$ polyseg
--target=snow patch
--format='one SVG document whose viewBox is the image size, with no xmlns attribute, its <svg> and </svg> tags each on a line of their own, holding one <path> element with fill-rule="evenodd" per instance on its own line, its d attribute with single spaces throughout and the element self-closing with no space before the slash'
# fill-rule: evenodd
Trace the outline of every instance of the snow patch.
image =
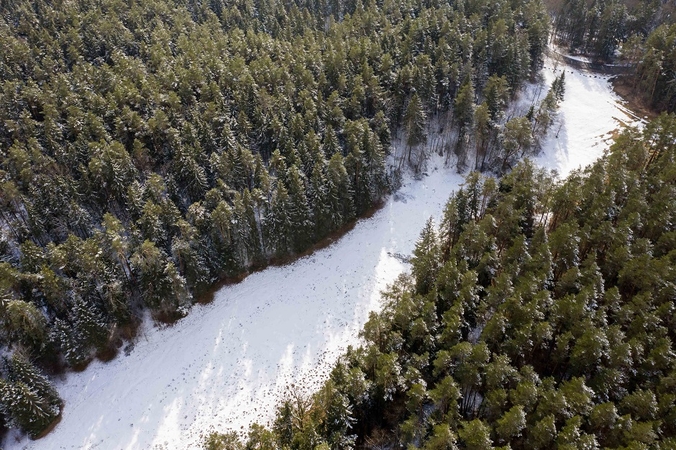
<svg viewBox="0 0 676 450">
<path fill-rule="evenodd" d="M 547 137 L 543 140 L 541 153 L 534 159 L 537 164 L 548 169 L 555 170 L 563 178 L 576 169 L 586 167 L 600 157 L 611 145 L 616 133 L 625 127 L 641 127 L 645 122 L 625 107 L 621 98 L 614 93 L 610 81 L 610 76 L 573 68 L 547 57 L 542 72 L 542 83 L 529 86 L 522 95 L 519 104 L 526 105 L 534 104 L 545 96 L 555 77 L 565 71 L 565 93 Z"/>
</svg>

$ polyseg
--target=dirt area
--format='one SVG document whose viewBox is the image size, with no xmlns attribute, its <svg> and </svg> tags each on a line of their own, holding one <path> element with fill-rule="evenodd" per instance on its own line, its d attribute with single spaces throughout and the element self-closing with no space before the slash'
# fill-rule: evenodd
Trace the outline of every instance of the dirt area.
<svg viewBox="0 0 676 450">
<path fill-rule="evenodd" d="M 626 76 L 618 76 L 610 79 L 614 92 L 627 102 L 626 107 L 638 115 L 642 118 L 651 120 L 657 117 L 660 113 L 648 105 L 637 95 L 631 82 Z"/>
</svg>

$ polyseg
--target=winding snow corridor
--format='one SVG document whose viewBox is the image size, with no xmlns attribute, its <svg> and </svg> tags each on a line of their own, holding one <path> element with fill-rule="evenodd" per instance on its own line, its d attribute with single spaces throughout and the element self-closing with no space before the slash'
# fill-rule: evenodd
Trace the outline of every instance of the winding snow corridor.
<svg viewBox="0 0 676 450">
<path fill-rule="evenodd" d="M 127 356 L 123 353 L 109 363 L 93 362 L 83 373 L 70 373 L 56 385 L 65 402 L 62 421 L 47 437 L 34 442 L 10 432 L 2 448 L 69 449 L 199 449 L 203 434 L 211 430 L 245 430 L 254 420 L 266 424 L 285 388 L 292 382 L 308 391 L 325 380 L 332 364 L 347 345 L 359 343 L 357 336 L 370 311 L 379 309 L 379 292 L 408 267 L 393 255 L 409 255 L 427 218 L 433 215 L 438 222 L 446 200 L 463 179 L 452 170 L 430 164 L 428 175 L 420 181 L 409 181 L 373 217 L 359 222 L 355 228 L 333 245 L 287 266 L 270 268 L 247 277 L 243 282 L 220 289 L 210 305 L 194 307 L 188 316 L 172 327 L 157 329 L 147 320 L 133 349 Z M 620 122 L 636 123 L 618 103 L 606 78 L 566 68 L 565 97 L 538 164 L 558 171 L 562 176 L 600 156 Z M 546 88 L 530 87 L 518 104 L 527 111 L 533 96 L 546 94 Z M 554 78 L 553 63 L 548 61 L 543 71 L 546 87 Z"/>
</svg>

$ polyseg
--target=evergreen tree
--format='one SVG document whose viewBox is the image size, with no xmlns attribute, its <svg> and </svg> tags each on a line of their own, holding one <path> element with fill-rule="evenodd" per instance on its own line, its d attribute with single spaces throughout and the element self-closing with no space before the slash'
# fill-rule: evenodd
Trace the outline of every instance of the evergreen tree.
<svg viewBox="0 0 676 450">
<path fill-rule="evenodd" d="M 305 249 L 309 242 L 309 238 L 313 226 L 310 207 L 306 192 L 306 180 L 302 172 L 295 165 L 290 167 L 287 173 L 288 187 L 288 206 L 289 228 L 287 232 L 290 237 L 291 247 L 294 252 L 299 252 Z"/>
<path fill-rule="evenodd" d="M 383 309 L 371 314 L 361 333 L 364 345 L 349 349 L 333 369 L 330 380 L 311 402 L 305 397 L 287 400 L 280 408 L 271 433 L 279 446 L 314 447 L 323 442 L 339 447 L 342 438 L 357 445 L 391 447 L 405 445 L 427 448 L 597 448 L 669 447 L 675 440 L 673 395 L 669 389 L 676 361 L 671 348 L 675 338 L 671 314 L 674 301 L 672 220 L 676 206 L 673 201 L 674 133 L 676 118 L 665 115 L 642 131 L 628 130 L 601 160 L 561 182 L 529 162 L 522 162 L 499 180 L 473 173 L 449 201 L 439 233 L 428 220 L 414 251 L 411 275 L 403 275 L 383 293 Z M 336 429 L 322 421 L 336 410 Z"/>
<path fill-rule="evenodd" d="M 326 173 L 326 162 L 322 157 L 315 162 L 308 188 L 308 201 L 312 208 L 312 216 L 315 230 L 314 233 L 316 239 L 320 239 L 327 235 L 332 228 L 329 206 Z"/>
<path fill-rule="evenodd" d="M 12 299 L 0 305 L 2 309 L 2 322 L 5 334 L 13 341 L 18 342 L 35 352 L 40 352 L 47 338 L 47 324 L 46 319 L 34 304 L 19 300 Z"/>
<path fill-rule="evenodd" d="M 321 2 L 311 4 L 263 2 L 231 4 L 216 0 L 202 4 L 155 1 L 123 5 L 35 1 L 17 0 L 4 5 L 0 28 L 3 51 L 0 80 L 0 256 L 12 267 L 9 288 L 1 284 L 3 345 L 10 349 L 21 347 L 42 362 L 57 342 L 69 362 L 86 362 L 95 348 L 102 348 L 113 326 L 135 324 L 148 307 L 157 319 L 173 320 L 197 292 L 219 277 L 237 275 L 303 249 L 378 205 L 391 186 L 385 164 L 395 137 L 406 135 L 410 162 L 421 170 L 424 164 L 427 115 L 441 123 L 450 106 L 463 106 L 470 97 L 469 120 L 455 123 L 466 127 L 462 148 L 469 144 L 475 96 L 492 76 L 505 77 L 512 92 L 527 78 L 528 62 L 541 61 L 545 29 L 540 2 L 517 0 L 488 7 L 476 1 L 442 4 L 416 1 L 407 6 L 393 3 Z M 655 38 L 652 60 L 646 57 L 641 83 L 653 87 L 656 97 L 669 92 L 656 68 L 669 60 L 668 50 Z M 594 35 L 612 36 L 618 28 L 610 21 Z M 488 132 L 486 154 L 497 139 Z M 276 230 L 286 228 L 279 242 Z"/>
<path fill-rule="evenodd" d="M 408 148 L 408 153 L 407 160 L 410 165 L 411 161 L 412 149 L 427 142 L 426 123 L 426 115 L 419 97 L 417 94 L 414 94 L 408 103 L 404 116 L 404 125 L 406 133 L 406 144 Z"/>
<path fill-rule="evenodd" d="M 237 261 L 234 248 L 234 238 L 233 221 L 234 213 L 232 208 L 228 203 L 220 199 L 211 213 L 210 219 L 213 239 L 216 243 L 216 248 L 219 259 L 218 267 L 233 269 L 241 267 L 243 261 Z"/>
<path fill-rule="evenodd" d="M 461 87 L 455 100 L 454 105 L 454 119 L 459 129 L 458 140 L 456 145 L 455 152 L 458 157 L 458 161 L 459 167 L 464 167 L 466 154 L 467 142 L 469 138 L 469 132 L 472 128 L 475 108 L 474 101 L 475 93 L 473 84 L 471 80 L 467 80 Z"/>
<path fill-rule="evenodd" d="M 207 287 L 209 282 L 212 281 L 209 268 L 205 258 L 206 251 L 199 237 L 195 228 L 185 221 L 181 220 L 177 225 L 181 231 L 181 235 L 174 238 L 171 246 L 172 254 L 178 265 L 178 269 L 185 276 L 188 286 L 192 289 L 198 291 Z"/>
<path fill-rule="evenodd" d="M 262 239 L 253 199 L 249 190 L 245 189 L 242 195 L 235 193 L 233 213 L 234 219 L 234 242 L 237 259 L 243 267 L 247 267 L 259 263 L 262 256 Z"/>
<path fill-rule="evenodd" d="M 25 378 L 35 383 L 36 387 L 23 381 L 10 381 L 0 378 L 0 401 L 4 415 L 9 419 L 10 426 L 16 427 L 25 432 L 32 438 L 36 438 L 52 424 L 58 416 L 61 402 L 58 397 L 54 397 L 55 393 L 44 377 L 32 369 L 29 365 L 19 362 L 19 366 L 10 371 L 18 378 Z"/>
<path fill-rule="evenodd" d="M 416 291 L 421 294 L 426 294 L 431 287 L 439 269 L 440 263 L 440 252 L 433 220 L 430 218 L 423 229 L 417 243 L 413 253 L 412 266 L 412 274 L 416 281 Z"/>
<path fill-rule="evenodd" d="M 9 416 L 13 425 L 24 431 L 31 437 L 35 438 L 44 430 L 48 427 L 57 416 L 56 412 L 28 386 L 19 382 L 8 388 L 4 386 L 0 386 L 6 399 L 6 407 L 9 412 Z"/>
<path fill-rule="evenodd" d="M 474 108 L 474 101 L 475 93 L 473 84 L 470 79 L 462 85 L 456 98 L 454 106 L 454 116 L 462 134 L 466 133 L 473 122 Z M 496 109 L 500 105 L 496 103 Z"/>
<path fill-rule="evenodd" d="M 145 241 L 141 246 L 132 256 L 131 261 L 134 269 L 138 276 L 143 296 L 144 302 L 155 311 L 161 314 L 173 314 L 180 312 L 179 308 L 186 307 L 190 299 L 190 295 L 186 289 L 185 280 L 178 272 L 173 262 L 169 261 L 165 253 L 159 249 L 150 241 Z"/>
<path fill-rule="evenodd" d="M 327 194 L 328 212 L 330 223 L 330 230 L 333 231 L 352 220 L 356 215 L 353 199 L 353 191 L 347 171 L 344 165 L 344 158 L 339 154 L 334 154 L 330 160 L 327 169 Z"/>
<path fill-rule="evenodd" d="M 500 77 L 494 76 L 489 77 L 484 88 L 483 94 L 491 119 L 495 121 L 499 119 L 499 115 L 507 105 L 509 97 L 509 87 L 507 80 L 504 76 Z"/>
<path fill-rule="evenodd" d="M 508 167 L 510 159 L 519 159 L 524 156 L 526 152 L 530 149 L 533 144 L 533 139 L 530 121 L 525 117 L 512 119 L 505 124 L 504 134 L 502 163 L 501 170 L 506 171 Z"/>
<path fill-rule="evenodd" d="M 45 400 L 53 409 L 59 409 L 62 405 L 62 401 L 53 385 L 50 382 L 30 361 L 18 353 L 14 353 L 9 361 L 7 361 L 8 381 L 15 383 L 21 382 L 32 388 L 38 396 Z"/>
<path fill-rule="evenodd" d="M 275 255 L 282 255 L 286 254 L 292 250 L 291 243 L 291 235 L 293 231 L 289 214 L 289 198 L 288 193 L 283 184 L 279 184 L 273 195 L 271 203 L 269 215 L 266 219 L 266 230 L 268 234 L 265 241 L 268 242 L 269 248 L 268 253 Z"/>
</svg>

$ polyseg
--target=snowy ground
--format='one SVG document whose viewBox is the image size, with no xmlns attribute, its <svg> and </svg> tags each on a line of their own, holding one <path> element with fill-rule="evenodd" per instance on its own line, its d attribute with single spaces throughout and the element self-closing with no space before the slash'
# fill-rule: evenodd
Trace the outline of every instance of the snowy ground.
<svg viewBox="0 0 676 450">
<path fill-rule="evenodd" d="M 409 181 L 373 217 L 359 222 L 353 230 L 331 246 L 287 266 L 270 268 L 252 275 L 239 284 L 220 289 L 211 305 L 194 307 L 189 316 L 170 328 L 158 329 L 148 323 L 132 352 L 107 363 L 94 362 L 83 373 L 71 373 L 56 385 L 66 403 L 62 421 L 46 438 L 33 442 L 10 433 L 2 448 L 69 449 L 172 449 L 199 448 L 203 433 L 213 430 L 244 430 L 252 421 L 267 422 L 286 386 L 291 383 L 310 390 L 324 380 L 333 362 L 347 345 L 358 343 L 357 335 L 371 310 L 379 309 L 379 292 L 407 267 L 393 255 L 410 255 L 420 230 L 429 216 L 439 217 L 449 194 L 463 181 L 453 170 L 429 164 L 429 175 L 420 181 Z M 590 163 L 607 148 L 612 133 L 622 123 L 634 123 L 634 119 L 619 105 L 606 78 L 566 68 L 566 92 L 559 116 L 538 163 L 564 176 L 576 167 Z M 554 78 L 554 64 L 549 60 L 543 74 L 548 86 Z M 539 91 L 533 87 L 522 101 L 526 103 Z"/>
<path fill-rule="evenodd" d="M 120 355 L 109 363 L 94 363 L 83 372 L 70 374 L 58 388 L 65 401 L 63 420 L 48 436 L 38 441 L 7 442 L 6 448 L 22 447 L 52 449 L 68 448 L 133 449 L 168 448 L 175 449 L 198 448 L 200 433 L 210 429 L 240 429 L 253 421 L 266 422 L 284 388 L 292 382 L 310 389 L 324 380 L 331 365 L 348 344 L 357 343 L 357 335 L 371 310 L 378 308 L 379 294 L 406 267 L 393 255 L 411 253 L 419 232 L 430 215 L 438 217 L 448 197 L 462 180 L 460 175 L 431 165 L 429 176 L 418 182 L 409 182 L 372 217 L 359 222 L 351 232 L 329 247 L 285 267 L 274 267 L 249 276 L 242 283 L 222 288 L 210 305 L 194 307 L 190 314 L 171 328 L 159 329 L 147 327 L 129 356 Z"/>
<path fill-rule="evenodd" d="M 608 76 L 572 68 L 547 57 L 542 73 L 544 84 L 548 88 L 556 76 L 565 70 L 565 94 L 556 118 L 543 145 L 543 150 L 535 160 L 538 165 L 550 169 L 555 169 L 562 178 L 577 168 L 587 166 L 597 159 L 611 144 L 615 133 L 625 126 L 641 126 L 642 120 L 622 105 L 621 99 L 613 92 Z M 520 103 L 529 105 L 547 94 L 547 89 L 539 89 L 535 86 L 527 90 Z"/>
</svg>

